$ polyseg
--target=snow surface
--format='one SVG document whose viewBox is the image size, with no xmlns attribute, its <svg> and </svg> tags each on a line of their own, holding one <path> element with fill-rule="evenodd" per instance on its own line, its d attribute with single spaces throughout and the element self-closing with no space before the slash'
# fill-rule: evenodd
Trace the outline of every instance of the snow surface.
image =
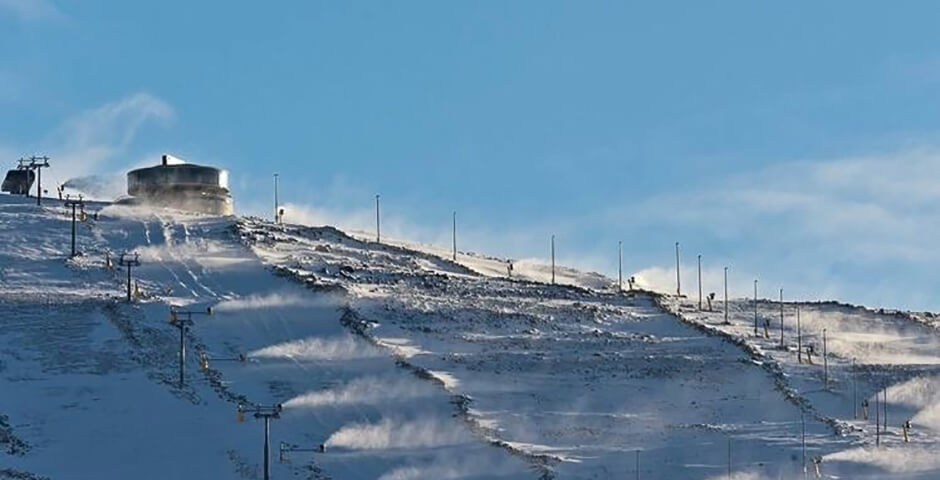
<svg viewBox="0 0 940 480">
<path fill-rule="evenodd" d="M 779 348 L 779 303 L 760 302 L 758 320 L 771 319 L 770 338 L 753 335 L 753 303 L 733 301 L 727 326 L 721 312 L 702 312 L 691 301 L 645 292 L 620 293 L 605 276 L 558 267 L 554 286 L 547 265 L 516 261 L 513 278 L 506 278 L 505 260 L 463 252 L 452 262 L 449 250 L 403 244 L 380 244 L 326 227 L 275 225 L 252 218 L 212 217 L 94 204 L 100 219 L 78 224 L 81 256 L 68 260 L 69 224 L 60 202 L 0 196 L 0 307 L 3 313 L 0 345 L 0 478 L 261 478 L 263 424 L 250 415 L 236 423 L 236 406 L 283 404 L 282 416 L 271 423 L 273 478 L 397 479 L 444 478 L 726 478 L 730 467 L 734 478 L 803 478 L 802 434 L 805 424 L 806 462 L 820 454 L 826 478 L 939 478 L 940 463 L 934 459 L 940 417 L 934 316 L 872 311 L 840 304 L 800 304 L 804 341 L 821 349 L 821 329 L 826 328 L 830 387 L 823 386 L 819 354 L 812 365 L 795 361 L 793 303 L 785 304 L 784 347 Z M 888 386 L 888 432 L 875 448 L 872 420 L 855 419 L 852 392 L 857 380 L 858 401 Z M 178 386 L 179 330 L 168 322 L 170 304 L 199 313 L 212 306 L 213 315 L 195 315 L 187 336 L 186 386 Z M 123 251 L 139 252 L 142 265 L 133 272 L 143 297 L 124 302 L 125 270 L 104 266 Z M 306 451 L 324 444 L 326 452 L 292 451 L 278 461 L 280 442 Z M 910 443 L 903 442 L 899 425 L 908 418 L 914 426 Z M 201 371 L 199 356 L 209 358 L 209 370 Z"/>
</svg>

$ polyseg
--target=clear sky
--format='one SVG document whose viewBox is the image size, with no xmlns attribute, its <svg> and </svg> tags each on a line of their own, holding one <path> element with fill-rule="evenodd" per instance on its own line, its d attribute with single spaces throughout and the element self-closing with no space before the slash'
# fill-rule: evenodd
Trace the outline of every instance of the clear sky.
<svg viewBox="0 0 940 480">
<path fill-rule="evenodd" d="M 0 0 L 0 164 L 9 165 L 23 154 L 44 153 L 54 157 L 50 177 L 118 173 L 168 152 L 194 162 L 229 167 L 239 212 L 269 215 L 273 172 L 281 173 L 281 194 L 293 219 L 370 229 L 373 195 L 381 192 L 388 234 L 447 245 L 452 210 L 458 211 L 462 248 L 518 258 L 548 257 L 550 234 L 556 234 L 560 262 L 616 275 L 617 240 L 625 241 L 624 267 L 652 285 L 670 289 L 674 241 L 681 241 L 686 272 L 693 273 L 696 253 L 705 255 L 706 291 L 719 291 L 721 266 L 731 265 L 733 294 L 748 296 L 756 277 L 764 294 L 837 299 L 879 306 L 940 310 L 938 236 L 940 92 L 940 6 L 937 2 L 811 1 L 438 1 L 96 1 Z"/>
</svg>

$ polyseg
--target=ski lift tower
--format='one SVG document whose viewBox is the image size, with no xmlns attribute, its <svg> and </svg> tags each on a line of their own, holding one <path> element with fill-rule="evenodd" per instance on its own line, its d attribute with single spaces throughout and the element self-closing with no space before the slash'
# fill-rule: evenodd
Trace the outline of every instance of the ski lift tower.
<svg viewBox="0 0 940 480">
<path fill-rule="evenodd" d="M 48 156 L 32 156 L 29 158 L 21 158 L 19 161 L 19 168 L 25 170 L 35 170 L 37 173 L 37 206 L 41 205 L 42 190 L 41 183 L 41 169 L 51 167 L 48 162 L 49 158 Z"/>
<path fill-rule="evenodd" d="M 245 412 L 252 413 L 256 419 L 262 419 L 264 422 L 264 480 L 270 480 L 270 421 L 273 419 L 278 419 L 283 408 L 281 404 L 269 405 L 270 406 L 259 405 L 247 408 L 240 404 L 237 410 L 237 419 L 239 422 L 243 421 Z"/>
<path fill-rule="evenodd" d="M 185 335 L 187 327 L 193 325 L 192 315 L 212 315 L 212 310 L 210 306 L 204 311 L 184 311 L 175 306 L 171 306 L 169 322 L 180 330 L 179 357 L 179 385 L 180 389 L 184 388 L 185 382 L 185 358 L 186 354 L 185 345 Z"/>
<path fill-rule="evenodd" d="M 67 198 L 64 204 L 66 208 L 71 208 L 71 256 L 73 259 L 76 255 L 76 207 L 80 207 L 83 211 L 85 205 L 82 197 L 80 194 L 77 199 Z"/>
<path fill-rule="evenodd" d="M 131 257 L 132 253 L 121 253 L 119 260 L 119 265 L 127 268 L 127 301 L 131 303 L 131 271 L 132 267 L 140 267 L 139 254 L 137 253 L 133 253 L 133 258 Z"/>
</svg>

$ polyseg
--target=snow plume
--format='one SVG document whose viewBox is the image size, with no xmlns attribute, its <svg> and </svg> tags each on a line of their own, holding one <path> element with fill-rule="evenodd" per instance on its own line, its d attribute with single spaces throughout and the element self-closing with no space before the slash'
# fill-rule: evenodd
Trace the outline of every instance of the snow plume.
<svg viewBox="0 0 940 480">
<path fill-rule="evenodd" d="M 431 462 L 397 468 L 386 473 L 379 477 L 379 480 L 406 480 L 439 479 L 443 480 L 482 476 L 507 475 L 515 471 L 511 466 L 503 462 L 498 462 L 491 458 L 479 455 L 468 458 L 464 457 L 451 459 L 447 458 L 438 458 Z"/>
<path fill-rule="evenodd" d="M 888 388 L 888 395 L 892 403 L 899 403 L 915 407 L 922 407 L 931 405 L 936 403 L 940 403 L 940 382 L 938 378 L 917 377 L 900 384 L 894 385 Z"/>
<path fill-rule="evenodd" d="M 249 353 L 248 356 L 252 358 L 286 358 L 298 360 L 346 360 L 362 358 L 368 358 L 382 356 L 382 352 L 368 344 L 349 336 L 330 338 L 321 338 L 313 337 L 272 345 Z"/>
<path fill-rule="evenodd" d="M 120 170 L 119 166 L 111 163 L 119 158 L 124 158 L 142 128 L 152 122 L 166 124 L 173 118 L 174 112 L 171 106 L 159 98 L 146 93 L 137 93 L 83 112 L 68 120 L 51 134 L 45 143 L 51 145 L 50 154 L 56 161 L 54 172 L 50 170 L 50 175 L 61 182 L 73 177 L 87 175 L 96 171 L 107 170 L 111 171 Z M 147 156 L 154 165 L 158 156 Z"/>
<path fill-rule="evenodd" d="M 117 198 L 123 195 L 125 190 L 126 182 L 124 175 L 93 175 L 81 177 L 72 178 L 62 183 L 66 193 L 72 194 L 77 193 L 83 195 L 86 200 L 98 200 L 109 201 Z"/>
<path fill-rule="evenodd" d="M 326 442 L 327 445 L 355 449 L 374 450 L 396 448 L 425 448 L 460 444 L 471 440 L 466 431 L 459 428 L 457 423 L 451 421 L 446 424 L 437 419 L 419 420 L 401 422 L 384 419 L 378 423 L 371 424 L 363 423 L 352 424 L 344 427 L 332 434 Z"/>
<path fill-rule="evenodd" d="M 213 309 L 219 312 L 226 312 L 275 308 L 306 307 L 319 307 L 323 306 L 328 307 L 336 304 L 335 300 L 321 297 L 313 297 L 309 295 L 302 295 L 294 293 L 284 294 L 274 293 L 267 295 L 252 295 L 245 297 L 227 300 L 218 303 Z"/>
<path fill-rule="evenodd" d="M 729 476 L 725 474 L 709 477 L 708 480 L 767 480 L 767 478 L 759 474 L 751 472 L 737 472 Z"/>
<path fill-rule="evenodd" d="M 830 454 L 825 457 L 825 461 L 841 461 L 866 464 L 875 466 L 892 473 L 913 473 L 933 471 L 940 469 L 940 456 L 936 455 L 935 448 L 930 448 L 911 446 L 905 446 L 901 448 L 882 448 L 878 449 L 862 448 L 855 448 Z"/>
<path fill-rule="evenodd" d="M 392 379 L 388 378 L 365 377 L 356 379 L 344 385 L 330 389 L 310 392 L 293 398 L 282 404 L 287 408 L 314 408 L 324 406 L 359 404 L 379 404 L 389 401 L 401 401 L 431 395 L 436 391 L 428 384 L 409 377 Z"/>
<path fill-rule="evenodd" d="M 940 346 L 933 336 L 926 334 L 924 327 L 904 321 L 899 321 L 891 317 L 864 312 L 846 311 L 819 311 L 812 308 L 804 308 L 801 317 L 805 337 L 821 346 L 823 329 L 828 329 L 827 347 L 830 353 L 845 359 L 856 358 L 860 364 L 933 365 L 940 363 L 935 353 Z"/>
<path fill-rule="evenodd" d="M 640 288 L 647 290 L 676 294 L 676 275 L 675 264 L 668 266 L 653 266 L 642 269 L 632 274 Z M 739 298 L 749 298 L 753 296 L 753 283 L 754 276 L 748 273 L 729 269 L 729 295 L 730 299 Z M 691 297 L 697 294 L 697 261 L 693 253 L 682 253 L 684 259 L 680 266 L 682 292 Z M 724 268 L 711 268 L 704 264 L 702 274 L 702 282 L 703 296 L 707 296 L 711 291 L 715 293 L 718 300 L 723 300 L 724 284 Z M 767 290 L 762 296 L 776 291 Z M 691 258 L 692 262 L 686 263 L 686 257 Z M 629 276 L 625 272 L 624 284 Z"/>
<path fill-rule="evenodd" d="M 932 429 L 940 430 L 940 377 L 918 377 L 888 388 L 888 398 L 893 403 L 898 403 L 918 409 L 911 420 L 913 424 L 926 426 Z"/>
</svg>

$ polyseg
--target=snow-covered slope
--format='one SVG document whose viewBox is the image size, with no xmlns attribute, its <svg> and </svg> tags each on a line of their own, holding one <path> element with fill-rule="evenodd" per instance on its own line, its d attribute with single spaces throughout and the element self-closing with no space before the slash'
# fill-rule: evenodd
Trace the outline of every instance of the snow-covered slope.
<svg viewBox="0 0 940 480">
<path fill-rule="evenodd" d="M 940 470 L 925 453 L 935 446 L 934 328 L 924 321 L 838 306 L 804 305 L 806 341 L 827 328 L 831 375 L 829 391 L 819 388 L 819 367 L 794 363 L 792 350 L 774 350 L 774 340 L 749 337 L 750 304 L 733 304 L 730 326 L 719 313 L 698 312 L 691 303 L 643 292 L 618 294 L 606 277 L 559 268 L 558 285 L 545 284 L 545 266 L 518 266 L 509 280 L 502 260 L 463 253 L 452 263 L 448 251 L 369 242 L 328 227 L 276 226 L 259 220 L 194 216 L 99 205 L 100 218 L 79 224 L 80 258 L 67 260 L 69 223 L 54 199 L 41 209 L 24 199 L 0 195 L 0 309 L 0 478 L 260 478 L 263 425 L 249 414 L 243 423 L 236 422 L 236 406 L 284 404 L 281 416 L 271 424 L 274 478 L 398 479 L 451 478 L 724 478 L 729 472 L 748 478 L 802 478 L 804 418 L 807 459 L 821 455 L 824 475 L 845 478 L 935 478 Z M 889 384 L 889 427 L 884 449 L 872 449 L 871 425 L 852 418 L 846 391 L 852 356 L 857 358 L 859 399 L 869 395 L 881 384 Z M 184 387 L 178 384 L 179 330 L 168 322 L 170 304 L 199 313 L 213 306 L 213 315 L 195 315 L 185 338 L 188 352 Z M 131 304 L 123 300 L 126 271 L 105 266 L 122 251 L 140 252 L 142 265 L 133 272 L 143 296 Z M 907 416 L 915 419 L 911 444 L 902 443 L 897 425 Z M 278 444 L 301 448 L 278 461 Z M 779 307 L 769 303 L 759 306 L 768 317 Z M 199 356 L 208 358 L 209 370 L 201 371 Z"/>
</svg>

